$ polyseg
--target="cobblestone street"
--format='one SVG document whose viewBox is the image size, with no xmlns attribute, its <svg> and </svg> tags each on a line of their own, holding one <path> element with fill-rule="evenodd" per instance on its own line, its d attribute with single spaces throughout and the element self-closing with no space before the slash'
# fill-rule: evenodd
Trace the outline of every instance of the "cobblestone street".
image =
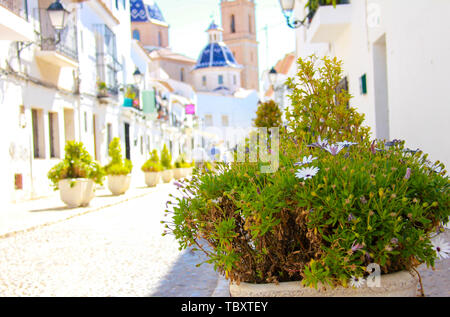
<svg viewBox="0 0 450 317">
<path fill-rule="evenodd" d="M 197 254 L 193 254 L 189 251 L 179 252 L 177 243 L 172 236 L 162 237 L 163 225 L 159 223 L 163 218 L 165 203 L 174 186 L 167 184 L 158 186 L 158 190 L 146 196 L 95 212 L 73 218 L 64 222 L 15 235 L 0 240 L 0 296 L 211 296 L 217 286 L 218 274 L 214 272 L 211 266 L 204 264 L 198 268 L 194 265 L 202 261 Z"/>
</svg>

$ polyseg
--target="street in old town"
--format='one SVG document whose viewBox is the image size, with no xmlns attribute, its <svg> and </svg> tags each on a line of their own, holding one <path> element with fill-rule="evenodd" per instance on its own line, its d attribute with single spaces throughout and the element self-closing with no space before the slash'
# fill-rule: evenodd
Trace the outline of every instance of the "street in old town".
<svg viewBox="0 0 450 317">
<path fill-rule="evenodd" d="M 171 184 L 160 185 L 148 191 L 146 195 L 119 204 L 64 220 L 52 225 L 37 225 L 34 230 L 16 233 L 0 239 L 0 296 L 227 296 L 226 289 L 222 288 L 223 282 L 210 265 L 205 264 L 195 267 L 205 259 L 199 254 L 195 254 L 188 250 L 180 252 L 177 243 L 172 236 L 162 236 L 163 226 L 160 222 L 164 217 L 165 204 L 169 193 L 176 193 L 175 186 Z M 47 214 L 62 212 L 63 207 L 58 210 L 28 211 Z"/>
</svg>

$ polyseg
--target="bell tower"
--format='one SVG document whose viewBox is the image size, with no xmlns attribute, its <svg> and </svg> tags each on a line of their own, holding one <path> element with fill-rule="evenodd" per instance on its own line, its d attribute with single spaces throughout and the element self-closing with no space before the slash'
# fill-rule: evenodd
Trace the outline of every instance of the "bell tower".
<svg viewBox="0 0 450 317">
<path fill-rule="evenodd" d="M 237 62 L 244 67 L 241 74 L 241 84 L 242 88 L 259 90 L 258 54 L 258 43 L 256 39 L 255 6 L 254 0 L 221 0 L 221 11 L 223 34 L 223 40 L 232 52 Z"/>
</svg>

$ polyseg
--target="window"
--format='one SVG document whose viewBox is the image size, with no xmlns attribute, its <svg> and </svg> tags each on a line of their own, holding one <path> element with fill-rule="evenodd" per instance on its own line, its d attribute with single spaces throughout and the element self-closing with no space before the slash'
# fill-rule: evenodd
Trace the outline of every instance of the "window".
<svg viewBox="0 0 450 317">
<path fill-rule="evenodd" d="M 158 32 L 158 46 L 161 47 L 162 47 L 162 33 L 160 32 Z"/>
<path fill-rule="evenodd" d="M 58 158 L 60 157 L 59 148 L 59 131 L 58 118 L 58 114 L 49 112 L 48 114 L 49 124 L 49 138 L 50 154 L 50 158 Z"/>
<path fill-rule="evenodd" d="M 87 112 L 84 112 L 84 128 L 85 132 L 88 132 L 88 125 Z"/>
<path fill-rule="evenodd" d="M 113 124 L 109 123 L 107 125 L 107 138 L 106 151 L 106 155 L 109 156 L 109 144 L 111 143 L 112 139 L 112 125 Z"/>
<path fill-rule="evenodd" d="M 249 32 L 252 33 L 252 19 L 251 15 L 248 16 L 249 20 Z"/>
<path fill-rule="evenodd" d="M 233 84 L 236 85 L 237 83 L 237 76 L 235 75 L 233 75 Z"/>
<path fill-rule="evenodd" d="M 221 85 L 224 83 L 223 76 L 224 75 L 219 75 L 218 78 L 218 84 Z"/>
<path fill-rule="evenodd" d="M 137 30 L 133 30 L 133 34 L 132 35 L 133 39 L 135 39 L 139 41 L 140 41 L 140 32 Z"/>
<path fill-rule="evenodd" d="M 203 76 L 202 79 L 202 84 L 205 88 L 207 84 L 207 80 L 206 76 Z"/>
<path fill-rule="evenodd" d="M 33 150 L 34 158 L 45 158 L 45 144 L 44 137 L 43 118 L 43 114 L 42 110 L 38 109 L 32 109 L 32 117 L 33 139 Z"/>
<path fill-rule="evenodd" d="M 184 80 L 185 74 L 185 69 L 183 68 L 181 68 L 180 73 L 180 81 L 184 82 L 185 78 Z"/>
<path fill-rule="evenodd" d="M 205 116 L 205 125 L 206 127 L 210 127 L 213 126 L 213 119 L 212 115 L 208 114 L 206 115 Z"/>
<path fill-rule="evenodd" d="M 367 94 L 367 78 L 366 74 L 365 74 L 361 76 L 360 81 L 360 93 L 363 95 Z"/>
<path fill-rule="evenodd" d="M 228 127 L 229 125 L 229 120 L 228 115 L 222 115 L 222 126 L 224 127 Z"/>
<path fill-rule="evenodd" d="M 236 31 L 235 16 L 233 15 L 231 15 L 231 33 L 235 33 Z"/>
</svg>

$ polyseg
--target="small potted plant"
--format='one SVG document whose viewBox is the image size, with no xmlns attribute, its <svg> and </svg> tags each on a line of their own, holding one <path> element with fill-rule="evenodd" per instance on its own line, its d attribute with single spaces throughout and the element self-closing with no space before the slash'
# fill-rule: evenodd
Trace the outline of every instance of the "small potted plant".
<svg viewBox="0 0 450 317">
<path fill-rule="evenodd" d="M 108 188 L 113 195 L 122 195 L 129 189 L 131 182 L 132 161 L 123 158 L 122 151 L 120 143 L 120 138 L 116 137 L 111 142 L 109 145 L 109 150 L 108 152 L 111 159 L 110 163 L 104 167 L 107 177 Z"/>
<path fill-rule="evenodd" d="M 97 94 L 98 98 L 101 98 L 108 97 L 108 93 L 107 86 L 105 82 L 98 81 L 97 84 Z"/>
<path fill-rule="evenodd" d="M 48 173 L 48 177 L 52 184 L 55 190 L 60 190 L 60 196 L 62 201 L 71 208 L 88 206 L 95 195 L 95 183 L 102 185 L 104 177 L 104 172 L 100 165 L 94 161 L 81 142 L 67 141 L 65 148 L 65 156 L 63 160 L 52 168 Z"/>
<path fill-rule="evenodd" d="M 178 180 L 187 176 L 186 165 L 185 155 L 184 154 L 180 154 L 176 161 L 175 160 L 174 178 Z"/>
<path fill-rule="evenodd" d="M 172 158 L 168 150 L 166 145 L 165 144 L 161 152 L 161 160 L 162 172 L 161 176 L 164 183 L 166 183 L 170 182 L 173 178 L 173 173 Z"/>
<path fill-rule="evenodd" d="M 157 150 L 156 149 L 152 151 L 150 159 L 145 162 L 141 169 L 145 174 L 145 181 L 147 185 L 147 186 L 151 187 L 155 186 L 159 183 L 161 179 L 161 175 L 162 167 L 159 158 Z"/>
<path fill-rule="evenodd" d="M 365 117 L 347 105 L 351 97 L 347 91 L 336 89 L 342 77 L 341 62 L 324 56 L 319 67 L 316 58 L 309 60 L 299 59 L 297 80 L 289 80 L 288 84 L 292 91 L 292 108 L 286 112 L 287 126 L 280 131 L 278 162 L 279 168 L 270 173 L 263 172 L 266 162 L 236 162 L 228 164 L 216 164 L 219 173 L 213 173 L 207 168 L 179 186 L 183 196 L 167 203 L 174 204 L 165 234 L 172 233 L 183 248 L 194 246 L 208 257 L 208 261 L 230 281 L 231 296 L 416 296 L 421 279 L 416 267 L 423 263 L 433 267 L 435 259 L 450 257 L 450 246 L 437 235 L 450 218 L 450 186 L 443 164 L 430 162 L 422 152 L 406 149 L 403 141 L 370 140 L 370 128 L 362 126 Z M 278 150 L 269 143 L 268 153 Z"/>
</svg>

